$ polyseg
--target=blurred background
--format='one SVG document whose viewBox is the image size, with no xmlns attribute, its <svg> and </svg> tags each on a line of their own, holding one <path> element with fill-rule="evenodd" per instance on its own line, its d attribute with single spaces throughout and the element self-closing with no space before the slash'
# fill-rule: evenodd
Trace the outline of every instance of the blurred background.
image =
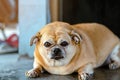
<svg viewBox="0 0 120 80">
<path fill-rule="evenodd" d="M 18 50 L 18 32 L 17 28 L 18 20 L 18 0 L 0 0 L 0 54 L 5 53 L 13 52 L 17 52 Z"/>
<path fill-rule="evenodd" d="M 120 1 L 118 0 L 0 0 L 0 63 L 7 64 L 9 63 L 18 61 L 21 57 L 28 58 L 33 58 L 33 56 L 34 46 L 30 47 L 29 44 L 31 37 L 39 31 L 42 27 L 48 23 L 55 21 L 62 21 L 67 22 L 71 24 L 82 23 L 88 23 L 95 22 L 100 23 L 105 25 L 110 29 L 118 36 L 120 37 Z M 4 69 L 2 68 L 0 67 L 0 69 Z"/>
</svg>

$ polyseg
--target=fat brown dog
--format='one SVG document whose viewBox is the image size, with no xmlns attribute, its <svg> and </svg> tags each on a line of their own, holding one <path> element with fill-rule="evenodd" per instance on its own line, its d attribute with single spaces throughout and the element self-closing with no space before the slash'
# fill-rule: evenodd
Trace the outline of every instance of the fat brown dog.
<svg viewBox="0 0 120 80">
<path fill-rule="evenodd" d="M 105 26 L 101 24 L 95 23 L 84 23 L 73 25 L 63 22 L 55 22 L 48 24 L 42 29 L 34 36 L 32 38 L 30 42 L 31 45 L 35 44 L 34 59 L 33 69 L 32 69 L 27 72 L 26 71 L 26 76 L 31 77 L 37 77 L 45 70 L 52 74 L 65 75 L 70 74 L 74 72 L 78 72 L 78 76 L 79 80 L 85 80 L 89 79 L 94 72 L 94 69 L 98 67 L 103 65 L 103 63 L 108 64 L 110 69 L 116 69 L 120 67 L 120 41 L 118 37 L 111 31 Z"/>
</svg>

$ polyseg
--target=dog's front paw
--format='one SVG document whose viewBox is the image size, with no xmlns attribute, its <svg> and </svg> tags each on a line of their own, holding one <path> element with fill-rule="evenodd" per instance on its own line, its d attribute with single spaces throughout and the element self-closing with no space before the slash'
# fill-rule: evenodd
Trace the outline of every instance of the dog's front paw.
<svg viewBox="0 0 120 80">
<path fill-rule="evenodd" d="M 79 74 L 78 75 L 78 79 L 81 80 L 90 80 L 93 75 L 94 74 L 91 74 L 83 72 Z"/>
<path fill-rule="evenodd" d="M 40 70 L 36 69 L 32 69 L 28 71 L 25 73 L 26 76 L 32 78 L 39 77 L 41 73 Z"/>
</svg>

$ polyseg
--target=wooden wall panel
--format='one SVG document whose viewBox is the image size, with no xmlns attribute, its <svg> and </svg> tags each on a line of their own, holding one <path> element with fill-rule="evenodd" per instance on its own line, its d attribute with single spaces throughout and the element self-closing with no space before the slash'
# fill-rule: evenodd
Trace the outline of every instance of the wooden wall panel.
<svg viewBox="0 0 120 80">
<path fill-rule="evenodd" d="M 59 0 L 50 0 L 50 9 L 51 21 L 58 21 L 59 19 Z"/>
</svg>

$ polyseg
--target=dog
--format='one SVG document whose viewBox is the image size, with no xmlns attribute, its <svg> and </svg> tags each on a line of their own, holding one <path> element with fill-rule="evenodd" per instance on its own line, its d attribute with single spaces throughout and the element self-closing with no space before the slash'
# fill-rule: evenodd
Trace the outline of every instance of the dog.
<svg viewBox="0 0 120 80">
<path fill-rule="evenodd" d="M 48 24 L 42 29 L 34 36 L 31 39 L 30 43 L 31 47 L 34 43 L 35 45 L 34 56 L 34 60 L 33 69 L 30 70 L 26 72 L 26 76 L 31 77 L 39 77 L 41 73 L 45 70 L 52 74 L 63 75 L 65 75 L 70 74 L 74 72 L 78 72 L 78 79 L 81 80 L 88 80 L 94 72 L 94 69 L 99 67 L 103 65 L 103 63 L 104 63 L 108 64 L 110 69 L 116 69 L 120 67 L 120 41 L 118 37 L 111 31 L 105 26 L 101 24 L 95 23 L 83 23 L 74 25 L 70 25 L 69 23 L 62 22 L 56 21 L 58 22 L 53 22 Z"/>
</svg>

